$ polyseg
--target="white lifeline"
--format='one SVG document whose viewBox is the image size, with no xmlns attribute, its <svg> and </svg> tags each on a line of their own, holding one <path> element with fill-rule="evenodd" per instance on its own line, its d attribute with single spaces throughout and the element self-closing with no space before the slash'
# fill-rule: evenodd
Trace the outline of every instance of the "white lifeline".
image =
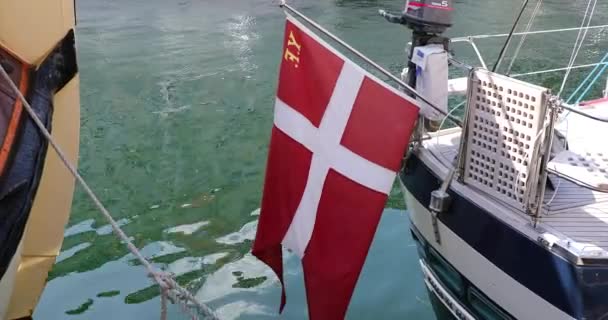
<svg viewBox="0 0 608 320">
<path fill-rule="evenodd" d="M 373 190 L 386 194 L 390 192 L 396 173 L 370 161 L 352 152 L 340 144 L 345 129 L 362 82 L 365 76 L 364 71 L 348 61 L 345 61 L 334 90 L 318 129 L 307 118 L 277 98 L 275 106 L 274 124 L 281 131 L 302 145 L 313 153 L 311 164 L 306 185 L 301 200 L 288 230 L 282 242 L 283 246 L 290 249 L 302 259 L 307 246 L 311 238 L 323 187 L 330 168 L 351 180 Z"/>
</svg>

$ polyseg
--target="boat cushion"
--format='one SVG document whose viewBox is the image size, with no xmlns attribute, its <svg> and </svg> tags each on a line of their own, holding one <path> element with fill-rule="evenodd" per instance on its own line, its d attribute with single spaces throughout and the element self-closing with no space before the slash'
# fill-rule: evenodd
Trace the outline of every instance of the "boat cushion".
<svg viewBox="0 0 608 320">
<path fill-rule="evenodd" d="M 560 177 L 564 178 L 577 184 L 586 187 L 599 191 L 608 192 L 608 148 L 596 148 L 592 150 L 584 152 L 575 152 L 570 150 L 566 150 L 559 153 L 552 158 L 547 167 L 548 171 L 554 174 L 549 176 L 553 185 L 558 185 Z"/>
</svg>

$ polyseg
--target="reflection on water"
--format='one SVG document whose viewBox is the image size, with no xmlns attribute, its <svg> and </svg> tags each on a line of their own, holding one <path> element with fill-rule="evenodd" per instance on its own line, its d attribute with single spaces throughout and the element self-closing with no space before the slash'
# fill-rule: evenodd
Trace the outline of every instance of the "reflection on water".
<svg viewBox="0 0 608 320">
<path fill-rule="evenodd" d="M 217 315 L 222 319 L 231 320 L 236 319 L 244 315 L 253 316 L 269 316 L 273 315 L 272 310 L 265 306 L 253 303 L 249 303 L 245 301 L 236 301 L 227 304 L 217 309 Z"/>
<path fill-rule="evenodd" d="M 256 220 L 250 222 L 246 224 L 238 231 L 221 237 L 216 239 L 217 242 L 223 244 L 232 245 L 242 243 L 247 240 L 251 241 L 254 239 L 256 230 L 257 230 L 258 221 Z"/>
<path fill-rule="evenodd" d="M 95 221 L 94 219 L 87 219 L 66 229 L 64 233 L 64 237 L 67 237 L 91 231 L 95 232 L 99 235 L 106 235 L 112 233 L 112 228 L 110 224 L 104 225 L 94 229 L 93 225 Z M 130 220 L 126 218 L 123 218 L 116 221 L 119 226 L 123 226 L 130 222 Z"/>
<path fill-rule="evenodd" d="M 61 252 L 60 253 L 57 257 L 56 259 L 56 263 L 60 263 L 60 262 L 73 256 L 80 251 L 81 251 L 91 246 L 91 243 L 87 242 L 84 242 L 79 244 Z"/>
<path fill-rule="evenodd" d="M 206 303 L 235 294 L 249 291 L 252 292 L 257 292 L 276 283 L 275 278 L 272 271 L 250 254 L 248 253 L 241 259 L 226 264 L 212 274 L 207 277 L 203 285 L 196 295 L 197 299 Z M 257 279 L 254 285 L 247 285 L 249 279 Z"/>
<path fill-rule="evenodd" d="M 249 78 L 251 74 L 257 70 L 258 66 L 251 60 L 252 50 L 251 45 L 259 39 L 259 35 L 255 32 L 256 22 L 254 17 L 245 15 L 234 15 L 226 25 L 229 36 L 225 41 L 226 50 L 234 53 L 238 63 L 238 70 L 246 74 L 246 78 Z"/>
<path fill-rule="evenodd" d="M 284 26 L 284 15 L 273 0 L 230 1 L 202 0 L 163 1 L 159 0 L 100 1 L 80 0 L 78 6 L 78 50 L 81 80 L 82 124 L 79 168 L 132 240 L 158 267 L 174 273 L 178 282 L 212 305 L 225 318 L 267 319 L 277 314 L 280 290 L 273 274 L 249 254 L 256 227 L 264 175 Z M 153 285 L 79 188 L 62 249 L 35 315 L 42 319 L 112 319 L 157 318 L 159 309 L 158 288 Z M 432 319 L 419 271 L 415 248 L 408 234 L 407 218 L 402 211 L 386 210 L 348 312 L 348 319 L 391 318 Z M 395 73 L 400 73 L 409 32 L 401 26 L 387 23 L 377 15 L 377 7 L 399 11 L 404 2 L 391 0 L 326 1 L 320 0 L 295 0 L 291 3 Z M 514 17 L 511 2 L 495 0 L 481 1 L 457 0 L 454 25 L 448 35 L 507 32 Z M 514 68 L 514 72 L 565 66 L 577 33 L 555 36 L 529 37 Z M 300 262 L 289 254 L 285 266 L 288 300 L 283 318 L 306 318 L 306 307 Z M 535 21 L 534 29 L 575 27 L 582 18 L 578 2 L 549 2 Z M 594 63 L 603 52 L 588 49 L 608 47 L 604 30 L 591 30 L 576 63 Z M 502 38 L 477 43 L 489 62 L 496 57 Z M 453 47 L 459 59 L 475 64 L 475 53 L 461 43 Z M 546 86 L 559 86 L 561 77 L 530 78 Z M 398 190 L 393 191 L 388 207 L 404 207 Z M 581 70 L 572 72 L 570 88 L 585 74 Z M 182 319 L 174 306 L 169 310 L 172 319 Z M 597 12 L 608 12 L 608 3 L 598 5 Z M 593 24 L 608 23 L 595 16 Z"/>
<path fill-rule="evenodd" d="M 202 227 L 209 224 L 209 221 L 201 221 L 194 223 L 181 225 L 169 228 L 170 229 L 165 230 L 165 232 L 170 233 L 181 233 L 185 235 L 190 235 L 194 233 L 200 229 Z"/>
<path fill-rule="evenodd" d="M 222 319 L 234 319 L 244 316 L 251 318 L 276 316 L 280 291 L 279 283 L 272 271 L 249 253 L 231 261 L 223 260 L 229 256 L 229 252 L 217 252 L 198 257 L 188 256 L 162 263 L 157 261 L 182 253 L 187 253 L 185 249 L 167 241 L 159 241 L 148 244 L 141 249 L 143 255 L 156 262 L 156 266 L 174 274 L 178 277 L 207 269 L 214 270 L 191 281 L 203 280 L 194 296 L 201 301 L 210 304 Z M 397 317 L 402 314 L 418 314 L 427 319 L 431 319 L 431 311 L 417 267 L 416 251 L 413 242 L 408 235 L 408 220 L 405 211 L 388 209 L 384 214 L 380 224 L 379 231 L 370 250 L 369 258 L 365 265 L 349 311 L 349 318 L 364 319 L 366 313 L 378 312 L 377 305 L 384 305 L 381 313 L 389 317 Z M 158 300 L 155 293 L 136 303 L 128 303 L 130 298 L 146 292 L 151 285 L 142 268 L 130 253 L 116 260 L 108 262 L 93 270 L 69 274 L 55 278 L 48 283 L 45 293 L 36 313 L 46 319 L 64 319 L 67 312 L 73 319 L 128 319 L 141 314 L 157 316 Z M 288 301 L 284 316 L 288 318 L 301 318 L 307 315 L 301 265 L 298 258 L 284 250 L 286 282 Z M 248 247 L 256 229 L 246 228 L 250 221 L 239 230 L 226 236 L 244 239 Z M 60 255 L 63 259 L 77 259 L 77 254 L 68 249 Z M 180 318 L 177 309 L 171 308 L 172 317 Z M 79 246 L 78 250 L 88 250 L 89 245 Z M 232 246 L 242 242 L 233 241 Z M 404 287 L 409 293 L 403 295 Z"/>
<path fill-rule="evenodd" d="M 138 291 L 149 286 L 150 282 L 143 268 L 133 264 L 134 258 L 131 254 L 124 256 L 117 260 L 104 263 L 100 268 L 84 272 L 71 273 L 64 276 L 55 278 L 48 283 L 43 296 L 36 311 L 35 316 L 42 319 L 66 319 L 66 311 L 74 310 L 90 299 L 92 303 L 87 309 L 78 314 L 69 315 L 76 319 L 125 319 L 132 318 L 136 314 L 148 315 L 150 317 L 157 317 L 158 311 L 158 301 L 152 300 L 137 304 L 125 304 L 124 300 L 130 293 Z M 149 257 L 156 257 L 185 250 L 168 243 L 153 243 L 143 248 L 142 252 Z M 101 293 L 116 291 L 120 293 L 110 297 L 97 297 Z M 77 259 L 78 253 L 69 259 Z"/>
<path fill-rule="evenodd" d="M 64 233 L 64 237 L 67 237 L 81 233 L 83 233 L 88 231 L 92 231 L 95 229 L 91 226 L 94 224 L 95 220 L 93 219 L 87 219 L 77 224 L 73 225 L 66 229 Z"/>
</svg>

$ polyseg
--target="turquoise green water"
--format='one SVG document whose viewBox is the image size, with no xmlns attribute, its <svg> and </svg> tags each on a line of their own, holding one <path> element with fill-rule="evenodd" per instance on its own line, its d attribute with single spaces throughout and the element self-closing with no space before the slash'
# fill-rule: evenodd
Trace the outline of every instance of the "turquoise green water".
<svg viewBox="0 0 608 320">
<path fill-rule="evenodd" d="M 170 2 L 157 0 L 106 1 L 82 0 L 77 2 L 78 14 L 77 42 L 82 84 L 82 120 L 80 170 L 140 249 L 160 267 L 176 273 L 178 281 L 196 293 L 198 298 L 214 307 L 224 319 L 276 317 L 280 291 L 273 275 L 248 254 L 255 230 L 256 216 L 252 215 L 259 206 L 281 46 L 284 16 L 272 0 L 233 1 L 183 0 Z M 142 267 L 137 265 L 81 191 L 77 191 L 62 251 L 35 315 L 38 319 L 124 319 L 157 317 L 159 308 L 158 289 L 150 284 Z M 408 219 L 398 190 L 394 190 L 387 207 L 382 222 L 348 312 L 348 318 L 433 318 L 417 264 L 416 250 L 408 234 Z M 401 1 L 308 0 L 291 3 L 391 71 L 399 73 L 405 60 L 404 48 L 410 34 L 404 28 L 384 22 L 376 13 L 378 8 L 400 10 Z M 514 2 L 494 0 L 480 1 L 456 0 L 456 24 L 448 33 L 454 35 L 507 32 L 515 14 Z M 516 71 L 566 66 L 576 33 L 529 38 L 515 67 Z M 566 1 L 547 1 L 533 29 L 578 26 L 587 3 Z M 291 256 L 287 262 L 288 305 L 282 318 L 306 318 L 306 304 L 299 261 Z M 607 46 L 606 31 L 590 31 L 577 63 L 596 62 Z M 488 40 L 478 42 L 488 62 L 494 61 L 501 40 Z M 453 47 L 458 57 L 474 64 L 474 52 L 462 43 Z M 529 78 L 554 88 L 559 85 L 560 75 Z M 608 23 L 605 16 L 596 16 L 592 24 Z M 573 75 L 570 87 L 585 74 L 577 71 Z M 176 308 L 170 309 L 171 318 L 182 319 Z M 607 12 L 608 4 L 599 4 L 596 12 Z"/>
</svg>

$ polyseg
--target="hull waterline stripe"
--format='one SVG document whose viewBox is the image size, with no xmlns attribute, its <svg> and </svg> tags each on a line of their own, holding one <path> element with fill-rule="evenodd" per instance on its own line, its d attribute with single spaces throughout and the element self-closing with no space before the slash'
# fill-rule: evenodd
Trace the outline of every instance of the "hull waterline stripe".
<svg viewBox="0 0 608 320">
<path fill-rule="evenodd" d="M 585 297 L 590 301 L 583 302 L 581 291 L 584 284 L 578 277 L 591 276 L 591 272 L 596 272 L 600 275 L 608 277 L 608 268 L 588 266 L 584 268 L 578 268 L 562 258 L 548 251 L 537 243 L 498 219 L 492 214 L 484 210 L 460 195 L 450 191 L 453 200 L 450 212 L 440 216 L 440 221 L 498 268 L 542 298 L 574 318 L 580 318 L 584 316 L 584 309 L 604 308 L 599 295 L 608 296 L 608 286 L 599 289 L 595 283 L 594 295 Z M 410 193 L 423 205 L 430 203 L 430 193 L 440 187 L 439 179 L 415 156 L 411 156 L 407 164 L 407 173 L 400 173 L 401 180 Z"/>
</svg>

